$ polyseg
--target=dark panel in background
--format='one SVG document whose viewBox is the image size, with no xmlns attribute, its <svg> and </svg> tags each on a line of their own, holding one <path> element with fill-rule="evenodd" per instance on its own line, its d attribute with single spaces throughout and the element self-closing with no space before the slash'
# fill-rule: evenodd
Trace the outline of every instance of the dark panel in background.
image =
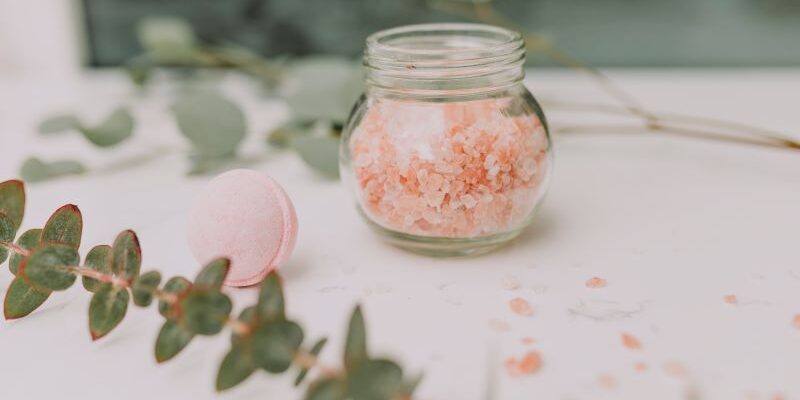
<svg viewBox="0 0 800 400">
<path fill-rule="evenodd" d="M 568 51 L 597 66 L 767 66 L 800 65 L 800 0 L 496 0 L 496 8 L 530 30 L 544 35 Z M 83 0 L 89 41 L 91 64 L 97 66 L 118 65 L 139 52 L 135 31 L 137 21 L 147 16 L 158 15 L 180 16 L 188 20 L 203 40 L 218 43 L 231 41 L 268 56 L 288 54 L 299 55 L 322 53 L 358 56 L 368 33 L 389 27 L 412 23 L 460 20 L 454 16 L 432 10 L 421 0 Z M 539 58 L 540 63 L 552 64 Z"/>
</svg>

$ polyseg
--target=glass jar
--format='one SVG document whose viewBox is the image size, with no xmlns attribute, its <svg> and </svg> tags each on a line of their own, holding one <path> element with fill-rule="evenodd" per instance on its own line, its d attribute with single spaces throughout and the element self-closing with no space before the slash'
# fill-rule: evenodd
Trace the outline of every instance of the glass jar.
<svg viewBox="0 0 800 400">
<path fill-rule="evenodd" d="M 516 237 L 531 221 L 535 209 L 545 194 L 552 168 L 551 144 L 545 118 L 539 105 L 523 84 L 525 49 L 519 33 L 488 25 L 447 23 L 405 26 L 378 32 L 368 38 L 364 61 L 366 69 L 366 93 L 358 100 L 344 128 L 340 157 L 340 170 L 344 184 L 354 193 L 358 208 L 370 226 L 393 244 L 420 253 L 439 256 L 476 254 L 488 251 Z"/>
</svg>

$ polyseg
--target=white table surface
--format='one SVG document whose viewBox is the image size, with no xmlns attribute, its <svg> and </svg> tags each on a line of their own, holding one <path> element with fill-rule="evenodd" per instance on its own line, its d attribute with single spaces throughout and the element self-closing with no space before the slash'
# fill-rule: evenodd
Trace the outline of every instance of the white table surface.
<svg viewBox="0 0 800 400">
<path fill-rule="evenodd" d="M 259 100 L 244 79 L 228 78 L 225 91 L 245 101 L 252 131 L 242 152 L 257 161 L 252 167 L 279 180 L 295 202 L 301 226 L 294 256 L 283 266 L 290 314 L 301 320 L 310 338 L 328 335 L 331 340 L 322 357 L 328 363 L 338 363 L 347 319 L 355 302 L 364 304 L 372 352 L 395 355 L 412 371 L 426 371 L 419 393 L 422 400 L 531 399 L 753 399 L 800 399 L 800 330 L 792 327 L 792 317 L 800 312 L 800 153 L 647 134 L 585 134 L 555 138 L 556 165 L 552 188 L 532 227 L 515 243 L 489 255 L 466 259 L 429 259 L 384 245 L 360 220 L 340 183 L 319 178 L 293 154 L 265 150 L 260 134 L 286 117 L 287 109 L 275 100 Z M 0 179 L 14 178 L 25 156 L 83 159 L 93 170 L 89 175 L 29 186 L 24 228 L 40 226 L 54 208 L 70 201 L 80 206 L 85 220 L 83 248 L 112 241 L 118 231 L 130 227 L 140 235 L 145 267 L 192 277 L 198 268 L 185 243 L 187 208 L 209 177 L 186 177 L 185 145 L 167 114 L 169 90 L 138 97 L 120 76 L 107 72 L 64 81 L 48 81 L 48 77 L 0 77 Z M 228 335 L 197 339 L 173 361 L 157 366 L 151 351 L 161 320 L 154 309 L 130 308 L 126 320 L 105 339 L 92 344 L 87 327 L 88 296 L 79 285 L 54 295 L 38 311 L 23 320 L 0 322 L 0 399 L 290 399 L 300 397 L 291 387 L 292 374 L 277 378 L 260 371 L 239 388 L 219 396 L 212 391 L 216 369 L 228 346 Z M 614 71 L 611 75 L 653 109 L 706 115 L 800 133 L 800 71 L 776 70 L 698 71 Z M 45 138 L 35 135 L 35 121 L 52 111 L 73 110 L 97 119 L 119 103 L 129 104 L 140 121 L 134 139 L 117 149 L 96 150 L 76 135 Z M 532 70 L 527 83 L 540 99 L 604 102 L 608 100 L 585 79 L 566 72 Z M 529 348 L 540 352 L 544 365 L 536 375 L 510 379 L 502 364 L 506 357 L 523 355 Z M 554 127 L 596 121 L 597 117 L 553 111 L 548 114 Z M 534 316 L 524 318 L 510 312 L 508 301 L 521 296 L 534 306 Z M 254 301 L 254 289 L 231 289 L 237 309 Z M 624 348 L 619 337 L 625 331 L 643 342 L 640 351 Z M 609 280 L 606 289 L 586 289 L 584 282 L 595 275 Z M 160 148 L 160 156 L 142 165 L 124 166 Z M 664 366 L 679 364 L 688 370 L 686 377 L 672 376 Z M 9 272 L 0 273 L 0 295 L 12 279 Z M 521 283 L 516 291 L 503 288 L 507 276 Z M 511 330 L 498 333 L 492 320 L 508 323 Z M 490 375 L 495 377 L 493 397 L 485 394 Z M 736 306 L 722 301 L 729 293 L 739 297 Z M 537 340 L 532 346 L 520 342 L 527 335 Z M 643 361 L 649 368 L 641 373 L 633 367 Z M 605 375 L 613 378 L 615 388 L 603 383 Z"/>
</svg>

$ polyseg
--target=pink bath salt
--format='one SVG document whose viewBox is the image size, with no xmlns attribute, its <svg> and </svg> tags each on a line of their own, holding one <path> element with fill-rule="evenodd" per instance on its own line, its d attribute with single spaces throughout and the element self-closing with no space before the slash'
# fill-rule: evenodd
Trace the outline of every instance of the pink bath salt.
<svg viewBox="0 0 800 400">
<path fill-rule="evenodd" d="M 535 114 L 513 115 L 510 98 L 444 103 L 430 103 L 377 99 L 371 102 L 359 126 L 354 130 L 350 145 L 359 202 L 372 220 L 389 229 L 415 235 L 460 238 L 467 238 L 496 234 L 522 226 L 543 194 L 549 167 L 548 141 L 544 126 Z"/>
<path fill-rule="evenodd" d="M 636 337 L 632 335 L 627 333 L 622 333 L 621 338 L 624 347 L 633 350 L 640 350 L 642 346 L 640 340 Z"/>
<path fill-rule="evenodd" d="M 605 279 L 598 277 L 593 277 L 586 281 L 585 286 L 588 288 L 602 288 L 607 286 L 607 282 Z"/>
<path fill-rule="evenodd" d="M 731 304 L 736 304 L 738 303 L 738 299 L 736 295 L 731 294 L 723 297 L 723 299 L 726 303 Z"/>
<path fill-rule="evenodd" d="M 537 373 L 542 368 L 542 358 L 538 351 L 529 351 L 520 358 L 514 357 L 510 357 L 506 359 L 505 364 L 506 370 L 509 375 L 513 377 L 518 377 Z"/>
<path fill-rule="evenodd" d="M 799 314 L 795 314 L 792 320 L 792 326 L 796 329 L 800 330 L 800 312 Z"/>
<path fill-rule="evenodd" d="M 515 313 L 522 316 L 529 316 L 533 315 L 533 309 L 529 302 L 522 298 L 517 297 L 513 299 L 509 302 L 510 309 Z"/>
<path fill-rule="evenodd" d="M 239 169 L 226 172 L 212 179 L 196 201 L 190 215 L 188 238 L 191 249 L 196 259 L 202 264 L 218 257 L 228 257 L 231 261 L 231 268 L 224 284 L 233 286 L 248 286 L 261 282 L 267 273 L 287 259 L 293 249 L 297 234 L 297 217 L 291 201 L 279 184 L 266 175 L 250 170 Z"/>
</svg>

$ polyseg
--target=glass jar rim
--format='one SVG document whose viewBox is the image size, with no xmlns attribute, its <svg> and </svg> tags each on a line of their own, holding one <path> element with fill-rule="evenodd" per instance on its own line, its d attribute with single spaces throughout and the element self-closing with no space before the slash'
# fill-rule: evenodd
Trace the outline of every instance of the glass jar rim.
<svg viewBox="0 0 800 400">
<path fill-rule="evenodd" d="M 511 30 L 491 25 L 471 23 L 432 23 L 401 26 L 377 32 L 367 37 L 367 48 L 365 56 L 367 59 L 390 58 L 395 60 L 423 62 L 427 60 L 445 59 L 449 61 L 475 61 L 483 59 L 510 56 L 520 51 L 524 52 L 524 43 L 520 34 Z M 422 43 L 413 43 L 414 39 Z"/>
<path fill-rule="evenodd" d="M 402 26 L 378 32 L 368 37 L 364 58 L 367 87 L 373 91 L 403 95 L 439 96 L 456 94 L 469 95 L 498 91 L 516 84 L 524 78 L 525 45 L 520 33 L 490 25 L 467 23 L 437 23 Z"/>
</svg>

